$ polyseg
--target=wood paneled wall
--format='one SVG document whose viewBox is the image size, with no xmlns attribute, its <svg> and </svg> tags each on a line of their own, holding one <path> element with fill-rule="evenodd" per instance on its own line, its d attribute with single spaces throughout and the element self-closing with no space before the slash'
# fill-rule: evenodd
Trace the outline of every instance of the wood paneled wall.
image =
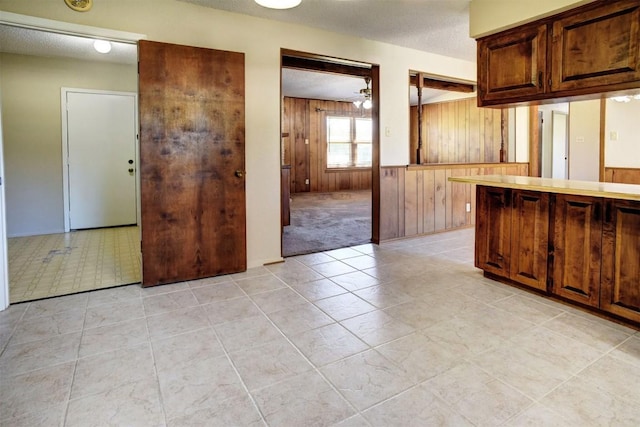
<svg viewBox="0 0 640 427">
<path fill-rule="evenodd" d="M 640 184 L 640 169 L 636 168 L 605 167 L 604 182 L 620 183 L 635 184 Z"/>
<path fill-rule="evenodd" d="M 475 223 L 475 185 L 448 182 L 448 177 L 456 176 L 500 174 L 528 176 L 528 163 L 507 163 L 495 164 L 478 163 L 472 164 L 381 167 L 380 241 L 387 240 L 437 232 L 470 226 Z M 465 211 L 467 202 L 471 207 L 470 212 Z"/>
<path fill-rule="evenodd" d="M 302 192 L 326 192 L 346 190 L 362 190 L 371 188 L 371 169 L 355 170 L 326 170 L 326 153 L 327 153 L 325 120 L 327 115 L 334 114 L 345 115 L 361 113 L 349 102 L 340 102 L 292 98 L 285 97 L 283 101 L 283 141 L 283 164 L 291 164 L 291 193 Z M 309 179 L 309 184 L 305 184 L 305 179 Z M 370 111 L 364 115 L 370 117 Z"/>
<path fill-rule="evenodd" d="M 462 163 L 484 163 L 499 162 L 501 142 L 504 137 L 505 151 L 508 146 L 508 134 L 502 127 L 503 113 L 506 124 L 508 110 L 476 107 L 477 100 L 474 98 L 423 105 L 422 120 L 422 142 L 421 159 L 423 164 Z M 410 107 L 410 157 L 412 165 L 416 163 L 416 152 L 418 144 L 418 126 L 417 107 Z"/>
</svg>

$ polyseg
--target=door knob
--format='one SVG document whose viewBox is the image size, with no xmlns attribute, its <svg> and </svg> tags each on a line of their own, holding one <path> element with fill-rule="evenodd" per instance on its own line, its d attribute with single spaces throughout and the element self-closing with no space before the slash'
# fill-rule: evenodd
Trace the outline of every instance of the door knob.
<svg viewBox="0 0 640 427">
<path fill-rule="evenodd" d="M 133 168 L 129 168 L 128 171 L 129 173 L 133 173 L 134 171 L 134 169 Z"/>
<path fill-rule="evenodd" d="M 128 161 L 129 164 L 133 164 L 135 162 L 131 159 L 129 160 Z"/>
<path fill-rule="evenodd" d="M 236 170 L 235 172 L 235 176 L 241 178 L 245 175 L 246 171 L 240 170 Z"/>
</svg>

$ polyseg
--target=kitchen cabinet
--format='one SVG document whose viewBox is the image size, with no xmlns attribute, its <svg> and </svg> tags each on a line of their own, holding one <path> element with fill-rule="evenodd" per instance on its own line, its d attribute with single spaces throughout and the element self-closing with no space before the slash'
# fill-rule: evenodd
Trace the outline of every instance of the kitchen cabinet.
<svg viewBox="0 0 640 427">
<path fill-rule="evenodd" d="M 552 264 L 551 289 L 552 293 L 577 302 L 595 307 L 599 306 L 602 245 L 602 199 L 582 196 L 557 194 L 552 209 L 552 242 L 550 247 L 552 254 Z"/>
<path fill-rule="evenodd" d="M 623 200 L 607 200 L 605 207 L 605 217 L 603 235 L 602 282 L 600 301 L 600 305 L 602 309 L 625 318 L 640 322 L 640 202 Z"/>
<path fill-rule="evenodd" d="M 547 277 L 548 229 L 549 216 L 548 211 L 549 195 L 544 193 L 477 186 L 476 233 L 476 252 L 475 263 L 477 267 L 497 276 L 509 279 L 542 290 L 546 290 Z"/>
<path fill-rule="evenodd" d="M 623 0 L 607 1 L 599 0 L 580 7 L 499 33 L 478 39 L 478 106 L 486 106 L 516 103 L 537 102 L 548 99 L 582 97 L 620 90 L 640 88 L 640 0 Z"/>
</svg>

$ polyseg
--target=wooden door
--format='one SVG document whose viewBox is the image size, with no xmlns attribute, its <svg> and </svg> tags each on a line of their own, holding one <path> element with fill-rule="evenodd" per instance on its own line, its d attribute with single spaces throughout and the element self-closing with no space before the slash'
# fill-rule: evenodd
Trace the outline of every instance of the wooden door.
<svg viewBox="0 0 640 427">
<path fill-rule="evenodd" d="M 501 188 L 478 186 L 476 190 L 476 233 L 475 266 L 485 271 L 505 278 L 509 277 L 511 245 L 511 190 Z"/>
<path fill-rule="evenodd" d="M 632 82 L 640 80 L 640 0 L 624 0 L 606 4 L 598 8 L 567 16 L 557 20 L 553 24 L 551 52 L 551 68 L 552 80 L 551 87 L 552 91 L 572 90 L 602 86 L 605 92 L 608 85 Z"/>
<path fill-rule="evenodd" d="M 599 302 L 602 244 L 602 200 L 598 198 L 557 194 L 553 213 L 553 233 L 552 292 L 559 296 L 592 306 L 597 307 Z"/>
<path fill-rule="evenodd" d="M 603 226 L 602 271 L 602 280 L 600 300 L 600 308 L 636 322 L 640 322 L 640 203 L 632 201 L 614 200 L 607 200 L 605 204 L 605 214 Z"/>
<path fill-rule="evenodd" d="M 67 137 L 65 143 L 68 170 L 69 222 L 64 229 L 83 229 L 137 224 L 136 177 L 136 138 L 137 134 L 136 111 L 137 98 L 135 93 L 96 92 L 67 89 L 63 90 L 66 109 L 66 119 Z"/>
<path fill-rule="evenodd" d="M 480 106 L 501 103 L 510 98 L 529 97 L 544 93 L 547 87 L 545 74 L 546 64 L 547 32 L 546 24 L 524 27 L 520 27 L 516 30 L 493 36 L 489 36 L 478 41 L 478 59 L 477 63 L 478 73 L 478 101 Z"/>
<path fill-rule="evenodd" d="M 512 238 L 510 260 L 510 278 L 515 281 L 544 291 L 547 291 L 547 271 L 549 224 L 549 193 L 539 192 L 514 190 L 512 197 L 512 220 L 511 234 Z"/>
<path fill-rule="evenodd" d="M 139 80 L 141 137 L 140 152 L 142 229 L 143 287 L 242 271 L 246 270 L 246 261 L 244 151 L 245 138 L 244 73 L 244 54 L 145 41 L 139 43 Z"/>
</svg>

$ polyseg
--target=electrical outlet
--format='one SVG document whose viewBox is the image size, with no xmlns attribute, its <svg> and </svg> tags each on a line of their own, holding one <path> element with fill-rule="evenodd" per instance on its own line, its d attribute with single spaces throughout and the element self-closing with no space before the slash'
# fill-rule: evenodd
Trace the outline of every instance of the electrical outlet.
<svg viewBox="0 0 640 427">
<path fill-rule="evenodd" d="M 305 179 L 305 184 L 308 185 L 310 184 L 310 180 L 309 179 Z"/>
<path fill-rule="evenodd" d="M 611 131 L 610 134 L 610 138 L 608 138 L 612 141 L 617 141 L 618 139 L 618 132 L 616 131 Z"/>
<path fill-rule="evenodd" d="M 466 203 L 466 212 L 471 212 L 471 203 Z"/>
</svg>

